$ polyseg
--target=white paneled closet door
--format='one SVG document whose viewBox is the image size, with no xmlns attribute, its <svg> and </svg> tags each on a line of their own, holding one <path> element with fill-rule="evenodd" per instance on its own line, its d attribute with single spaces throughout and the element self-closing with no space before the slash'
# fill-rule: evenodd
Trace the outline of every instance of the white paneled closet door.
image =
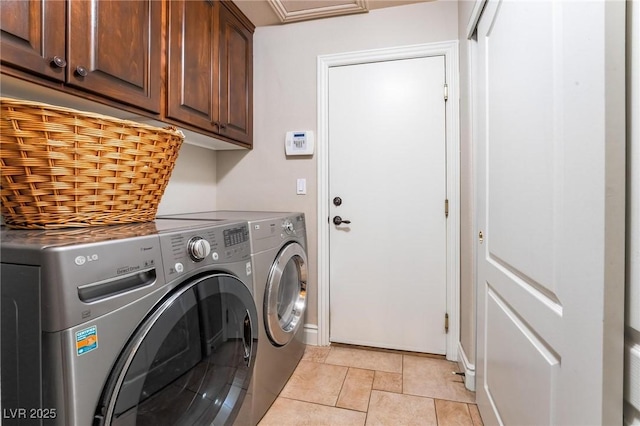
<svg viewBox="0 0 640 426">
<path fill-rule="evenodd" d="M 475 140 L 477 144 L 477 299 L 478 307 L 477 399 L 485 424 L 528 425 L 584 425 L 621 424 L 622 376 L 622 341 L 624 286 L 624 107 L 624 3 L 599 0 L 585 2 L 551 1 L 518 2 L 488 0 L 477 26 L 475 77 Z"/>
</svg>

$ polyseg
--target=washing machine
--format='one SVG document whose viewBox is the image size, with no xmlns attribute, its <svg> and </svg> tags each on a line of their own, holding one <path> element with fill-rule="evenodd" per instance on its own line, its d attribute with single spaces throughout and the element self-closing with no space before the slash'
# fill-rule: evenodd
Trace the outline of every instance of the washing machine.
<svg viewBox="0 0 640 426">
<path fill-rule="evenodd" d="M 58 231 L 1 230 L 1 335 L 0 378 L 2 386 L 3 425 L 49 424 L 70 426 L 110 425 L 217 425 L 248 422 L 252 414 L 250 385 L 257 355 L 258 315 L 254 300 L 248 226 L 246 222 L 172 221 Z"/>
<path fill-rule="evenodd" d="M 253 423 L 256 424 L 264 415 L 285 385 L 302 357 L 304 350 L 304 315 L 306 311 L 306 298 L 308 270 L 305 217 L 302 213 L 236 211 L 214 211 L 171 216 L 183 220 L 248 220 L 254 275 L 254 291 L 260 324 L 259 330 L 258 351 L 252 388 L 253 392 Z"/>
</svg>

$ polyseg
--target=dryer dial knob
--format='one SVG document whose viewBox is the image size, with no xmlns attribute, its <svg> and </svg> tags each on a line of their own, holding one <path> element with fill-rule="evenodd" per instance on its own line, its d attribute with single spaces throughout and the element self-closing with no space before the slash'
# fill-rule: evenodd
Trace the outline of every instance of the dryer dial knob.
<svg viewBox="0 0 640 426">
<path fill-rule="evenodd" d="M 189 240 L 187 250 L 190 256 L 194 261 L 199 262 L 205 259 L 211 253 L 211 248 L 209 242 L 201 237 L 194 237 Z"/>
<path fill-rule="evenodd" d="M 283 222 L 282 226 L 284 230 L 287 234 L 292 234 L 294 231 L 294 226 L 292 222 L 288 219 Z"/>
</svg>

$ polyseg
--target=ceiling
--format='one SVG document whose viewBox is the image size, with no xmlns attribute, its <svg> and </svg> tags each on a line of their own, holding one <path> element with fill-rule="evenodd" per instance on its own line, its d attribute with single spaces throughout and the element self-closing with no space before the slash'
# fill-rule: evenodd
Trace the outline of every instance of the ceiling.
<svg viewBox="0 0 640 426">
<path fill-rule="evenodd" d="M 357 13 L 366 13 L 371 10 L 427 1 L 432 0 L 234 0 L 234 2 L 253 23 L 257 27 L 261 26 L 278 25 L 306 20 L 325 18 Z"/>
</svg>

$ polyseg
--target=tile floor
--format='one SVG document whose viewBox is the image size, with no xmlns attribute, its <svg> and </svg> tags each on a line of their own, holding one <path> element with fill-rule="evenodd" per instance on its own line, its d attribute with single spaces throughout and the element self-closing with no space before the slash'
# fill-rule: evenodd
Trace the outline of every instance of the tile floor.
<svg viewBox="0 0 640 426">
<path fill-rule="evenodd" d="M 479 426 L 482 422 L 475 402 L 475 394 L 465 389 L 462 378 L 451 373 L 458 370 L 457 364 L 440 357 L 425 356 L 389 351 L 381 351 L 344 346 L 318 347 L 309 345 L 297 368 L 275 402 L 260 422 L 258 426 L 308 425 L 312 426 L 323 425 L 436 425 L 440 426 L 459 425 Z"/>
</svg>

